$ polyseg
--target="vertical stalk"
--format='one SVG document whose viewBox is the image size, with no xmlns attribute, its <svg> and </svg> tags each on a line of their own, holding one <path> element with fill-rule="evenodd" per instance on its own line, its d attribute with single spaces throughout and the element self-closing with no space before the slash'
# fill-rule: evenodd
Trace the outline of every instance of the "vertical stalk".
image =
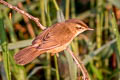
<svg viewBox="0 0 120 80">
<path fill-rule="evenodd" d="M 65 56 L 66 55 L 68 62 L 69 66 L 70 76 L 71 80 L 76 80 L 77 78 L 77 67 L 74 63 L 73 59 L 71 55 L 65 51 L 66 52 Z M 74 53 L 78 55 L 79 53 L 78 39 L 77 37 L 71 42 L 71 46 Z M 75 0 L 71 0 L 71 14 L 72 18 L 75 18 L 76 17 L 75 12 Z"/>
<path fill-rule="evenodd" d="M 60 10 L 58 5 L 56 1 L 57 0 L 53 0 L 53 2 L 57 11 L 59 11 Z"/>
<path fill-rule="evenodd" d="M 11 40 L 11 42 L 16 42 L 16 37 L 12 24 L 12 22 L 9 18 L 6 11 L 4 11 L 4 14 L 7 24 L 6 24 L 9 31 L 10 36 Z"/>
<path fill-rule="evenodd" d="M 65 55 L 66 55 L 68 62 L 69 65 L 70 77 L 71 80 L 76 80 L 76 76 L 77 76 L 77 68 L 76 65 L 74 64 L 74 62 L 71 56 L 71 58 L 69 54 L 65 52 Z M 65 13 L 65 18 L 66 20 L 69 19 L 69 17 L 70 15 L 69 15 L 69 12 L 70 12 L 70 0 L 66 0 L 66 9 L 65 10 L 66 13 Z M 74 42 L 72 41 L 71 45 L 74 52 L 76 53 L 78 53 L 78 42 L 77 42 L 77 38 L 74 40 Z M 71 1 L 71 4 L 72 6 L 71 6 L 72 8 L 71 8 L 71 11 L 72 11 L 72 18 L 74 18 L 75 17 L 75 3 L 74 3 L 74 0 Z M 72 66 L 73 66 L 73 67 Z M 71 69 L 72 68 L 72 69 Z"/>
<path fill-rule="evenodd" d="M 11 80 L 11 74 L 10 69 L 9 56 L 8 44 L 6 34 L 4 27 L 4 24 L 2 16 L 1 15 L 0 18 L 0 32 L 1 36 L 0 34 L 1 44 L 3 56 L 3 61 L 6 74 L 7 80 Z M 2 15 L 1 10 L 0 13 Z"/>
<path fill-rule="evenodd" d="M 48 68 L 47 72 L 48 80 L 51 80 L 51 63 L 50 63 L 51 61 L 51 57 L 49 53 L 47 55 L 48 64 Z M 50 26 L 52 24 L 51 21 L 49 9 L 49 0 L 47 2 L 47 8 L 46 6 L 47 10 L 47 14 L 48 24 L 46 25 Z"/>
<path fill-rule="evenodd" d="M 100 16 L 101 15 L 97 14 L 97 25 L 96 32 L 97 38 L 96 36 L 97 40 L 97 48 L 100 48 L 101 46 L 101 29 L 100 20 Z"/>
<path fill-rule="evenodd" d="M 75 16 L 75 0 L 71 0 L 71 14 L 72 18 L 75 18 L 76 14 Z"/>
<path fill-rule="evenodd" d="M 50 54 L 48 52 L 46 55 L 47 62 L 48 64 L 47 63 L 46 76 L 46 80 L 51 80 L 51 67 L 50 60 L 51 62 Z M 40 0 L 40 4 L 41 14 L 41 21 L 44 26 L 46 26 L 45 12 L 45 0 Z M 49 21 L 48 25 L 52 25 L 50 23 L 50 16 L 49 18 L 50 14 L 49 16 L 49 10 L 47 10 L 48 14 L 47 12 L 47 17 Z M 48 3 L 47 2 L 47 4 L 48 4 Z M 47 7 L 46 6 L 46 8 L 47 8 Z"/>
<path fill-rule="evenodd" d="M 92 27 L 94 26 L 94 20 L 93 16 L 91 16 L 89 22 L 89 26 Z M 90 8 L 93 9 L 94 8 L 95 0 L 90 0 Z M 91 13 L 93 13 L 94 14 L 92 10 Z"/>
<path fill-rule="evenodd" d="M 58 68 L 57 57 L 58 56 L 54 55 L 55 66 L 56 70 L 56 76 L 57 80 L 60 80 L 59 72 Z M 53 2 L 57 11 L 61 10 L 60 9 L 56 1 L 57 0 L 53 0 Z"/>
<path fill-rule="evenodd" d="M 50 53 L 47 53 L 46 57 L 47 59 L 48 65 L 47 63 L 46 75 L 47 77 L 46 78 L 47 80 L 51 80 L 51 63 L 50 65 L 51 58 Z"/>
<path fill-rule="evenodd" d="M 51 18 L 50 15 L 50 5 L 49 4 L 50 0 L 48 0 L 47 3 L 47 16 L 48 22 L 48 26 L 51 26 L 52 24 Z"/>
<path fill-rule="evenodd" d="M 25 72 L 24 67 L 20 66 L 18 66 L 15 62 L 13 58 L 13 54 L 14 55 L 12 51 L 10 55 L 9 54 L 10 58 L 10 61 L 13 68 L 12 67 L 12 72 L 13 72 L 16 79 L 19 80 L 26 80 L 26 76 Z M 12 25 L 12 22 L 7 15 L 7 13 L 8 12 L 4 11 L 4 14 L 7 24 L 6 24 L 8 28 L 11 41 L 12 42 L 16 42 L 17 39 Z M 19 49 L 15 49 L 14 52 L 16 53 L 18 50 Z M 19 77 L 19 78 L 18 79 L 18 77 Z"/>
<path fill-rule="evenodd" d="M 69 14 L 70 4 L 70 0 L 66 0 L 66 7 L 65 12 L 66 10 L 65 15 L 65 19 L 68 20 L 69 18 Z"/>
<path fill-rule="evenodd" d="M 109 17 L 107 9 L 105 12 L 105 42 L 107 42 L 108 36 L 108 30 L 109 26 L 108 28 L 109 24 Z"/>
<path fill-rule="evenodd" d="M 46 22 L 45 15 L 45 7 L 44 3 L 45 5 L 44 0 L 40 0 L 40 5 L 41 17 L 41 21 L 44 26 L 46 26 Z"/>
<path fill-rule="evenodd" d="M 119 68 L 120 70 L 120 63 L 119 65 L 120 61 L 120 35 L 119 31 L 115 17 L 114 13 L 112 13 L 112 18 L 111 22 L 112 24 L 113 32 L 115 35 L 116 41 L 118 52 L 116 55 L 117 55 L 118 70 Z M 120 72 L 118 75 L 118 80 L 120 80 Z"/>
<path fill-rule="evenodd" d="M 60 80 L 58 68 L 57 57 L 58 56 L 54 55 L 55 66 L 56 70 L 56 77 L 57 79 L 55 80 Z"/>
<path fill-rule="evenodd" d="M 78 54 L 79 52 L 78 48 L 79 50 L 78 43 L 78 39 L 77 36 L 74 40 L 74 41 L 71 42 L 72 49 L 75 54 Z M 71 0 L 71 14 L 72 18 L 75 18 L 75 0 Z"/>
<path fill-rule="evenodd" d="M 98 11 L 97 16 L 97 23 L 96 27 L 97 25 L 96 33 L 97 37 L 96 38 L 97 44 L 97 48 L 100 48 L 102 43 L 102 28 L 103 24 L 102 26 L 103 22 L 103 17 L 102 6 L 103 0 L 98 0 L 97 3 L 97 8 L 98 6 L 97 13 Z"/>
</svg>

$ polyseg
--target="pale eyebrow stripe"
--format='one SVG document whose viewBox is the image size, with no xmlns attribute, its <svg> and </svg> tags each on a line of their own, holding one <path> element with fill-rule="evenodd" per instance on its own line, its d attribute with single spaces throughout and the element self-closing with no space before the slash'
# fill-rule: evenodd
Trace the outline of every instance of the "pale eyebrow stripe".
<svg viewBox="0 0 120 80">
<path fill-rule="evenodd" d="M 76 24 L 80 25 L 86 28 L 88 28 L 88 26 L 82 22 L 76 22 Z"/>
</svg>

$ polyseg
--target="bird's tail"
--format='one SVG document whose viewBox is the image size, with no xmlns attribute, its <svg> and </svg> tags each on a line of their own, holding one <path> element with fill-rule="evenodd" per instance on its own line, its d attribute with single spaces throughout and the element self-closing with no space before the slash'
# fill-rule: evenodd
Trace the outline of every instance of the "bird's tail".
<svg viewBox="0 0 120 80">
<path fill-rule="evenodd" d="M 40 51 L 35 48 L 35 47 L 30 46 L 28 47 L 27 47 L 21 50 L 16 54 L 15 53 L 14 58 L 17 64 L 23 65 L 27 64 L 33 60 L 41 54 L 45 52 L 44 51 Z"/>
</svg>

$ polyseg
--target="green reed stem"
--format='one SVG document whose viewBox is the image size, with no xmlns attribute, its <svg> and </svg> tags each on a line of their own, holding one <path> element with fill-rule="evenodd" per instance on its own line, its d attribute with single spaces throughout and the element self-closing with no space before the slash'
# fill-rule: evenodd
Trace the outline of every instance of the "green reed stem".
<svg viewBox="0 0 120 80">
<path fill-rule="evenodd" d="M 51 57 L 49 53 L 47 55 L 48 67 L 47 65 L 48 69 L 47 71 L 48 79 L 49 80 L 51 80 Z M 48 21 L 47 25 L 49 26 L 53 25 L 52 24 L 50 16 L 49 5 L 49 1 L 51 0 L 48 0 L 47 5 L 46 9 L 47 7 L 47 17 Z"/>
<path fill-rule="evenodd" d="M 51 65 L 50 61 L 51 63 L 51 58 L 50 53 L 47 53 L 47 56 L 46 56 L 48 64 L 46 70 L 46 78 L 47 80 L 51 80 Z"/>
<path fill-rule="evenodd" d="M 120 37 L 117 24 L 114 14 L 113 12 L 112 14 L 112 18 L 113 16 L 112 21 L 112 25 L 114 33 L 116 36 L 118 49 L 120 53 Z M 120 55 L 120 54 L 119 53 L 119 55 Z"/>
<path fill-rule="evenodd" d="M 78 43 L 78 38 L 76 37 L 71 43 L 72 49 L 75 54 L 78 54 L 79 52 L 78 48 L 79 50 Z M 75 0 L 71 0 L 71 14 L 72 18 L 73 18 L 77 17 L 75 15 Z"/>
<path fill-rule="evenodd" d="M 41 17 L 41 21 L 44 26 L 46 26 L 46 22 L 45 15 L 45 7 L 44 3 L 45 5 L 44 0 L 40 0 L 40 5 Z"/>
<path fill-rule="evenodd" d="M 75 16 L 75 0 L 71 0 L 71 14 L 72 18 L 75 18 L 76 14 Z"/>
<path fill-rule="evenodd" d="M 50 53 L 47 53 L 46 56 L 47 61 L 48 65 L 47 63 L 46 74 L 45 73 L 46 76 L 46 80 L 51 80 L 51 63 L 50 65 L 51 61 Z M 46 26 L 46 21 L 45 10 L 45 0 L 40 0 L 40 5 L 41 17 L 41 21 L 44 26 Z M 48 25 L 51 25 L 50 20 L 49 9 L 48 11 L 49 8 L 47 10 L 47 18 L 49 22 Z M 49 7 L 49 3 L 48 5 L 49 0 L 47 3 L 48 6 L 46 8 Z"/>
<path fill-rule="evenodd" d="M 114 13 L 112 13 L 112 21 L 111 19 L 112 26 L 113 30 L 112 28 L 114 34 L 115 34 L 116 38 L 117 50 L 118 48 L 117 59 L 118 67 L 120 70 L 120 63 L 119 65 L 120 61 L 120 35 L 118 27 Z M 120 72 L 118 75 L 118 80 L 120 80 Z"/>
<path fill-rule="evenodd" d="M 119 57 L 120 55 L 120 36 L 119 31 L 115 17 L 114 13 L 112 13 L 112 20 L 111 21 L 113 29 L 112 29 L 116 37 L 117 42 L 117 46 L 119 53 Z"/>
<path fill-rule="evenodd" d="M 66 10 L 65 15 L 65 19 L 68 20 L 69 18 L 70 5 L 70 0 L 66 0 L 66 7 L 65 12 Z"/>
<path fill-rule="evenodd" d="M 4 24 L 2 16 L 0 18 L 0 32 L 1 36 L 0 34 L 1 44 L 3 56 L 3 61 L 6 74 L 7 78 L 7 80 L 11 80 L 11 73 L 10 69 L 9 56 L 9 51 L 7 47 L 8 44 L 6 34 L 4 27 Z M 3 15 L 1 13 L 0 11 L 0 15 Z"/>
<path fill-rule="evenodd" d="M 25 73 L 26 75 L 24 68 L 25 67 L 19 66 L 15 63 L 15 62 L 13 58 L 13 54 L 14 56 L 13 52 L 9 52 L 12 53 L 8 56 L 10 56 L 10 60 L 12 67 L 12 71 L 16 79 L 17 80 L 26 80 L 26 76 Z M 7 13 L 8 12 L 4 11 L 4 14 L 6 21 L 7 24 L 6 24 L 9 31 L 10 38 L 11 42 L 16 42 L 17 40 L 14 30 L 12 24 L 12 22 L 7 15 Z M 18 52 L 19 49 L 15 49 L 14 51 L 15 53 Z"/>
<path fill-rule="evenodd" d="M 58 56 L 54 55 L 55 66 L 56 70 L 56 80 L 60 80 L 59 72 L 58 67 L 57 57 Z M 53 0 L 53 4 L 54 4 L 57 11 L 61 10 L 60 9 L 56 1 L 57 0 Z"/>
<path fill-rule="evenodd" d="M 56 1 L 57 0 L 53 0 L 53 2 L 57 11 L 61 10 L 60 9 Z"/>
<path fill-rule="evenodd" d="M 63 51 L 65 52 L 65 55 L 67 59 L 69 65 L 69 69 L 70 75 L 71 80 L 76 80 L 77 78 L 77 67 L 74 62 L 72 57 L 67 51 Z M 79 55 L 79 51 L 78 38 L 76 37 L 71 43 L 71 47 L 73 51 L 73 53 L 76 53 L 74 54 Z M 72 18 L 75 18 L 76 17 L 75 12 L 75 0 L 71 0 L 71 14 Z"/>
<path fill-rule="evenodd" d="M 49 4 L 50 0 L 48 0 L 47 5 L 47 16 L 48 22 L 48 26 L 51 26 L 52 24 L 51 18 L 50 15 L 50 5 Z"/>
<path fill-rule="evenodd" d="M 4 14 L 6 21 L 7 24 L 6 24 L 9 31 L 10 36 L 11 40 L 11 42 L 16 42 L 16 38 L 14 30 L 12 25 L 12 21 L 9 19 L 8 14 L 5 10 L 4 13 Z"/>
<path fill-rule="evenodd" d="M 102 43 L 102 38 L 101 40 L 102 36 L 102 28 L 101 21 L 100 14 L 97 14 L 97 27 L 96 31 L 97 39 L 97 48 L 100 48 Z"/>
<path fill-rule="evenodd" d="M 55 66 L 56 70 L 56 80 L 60 80 L 60 78 L 58 68 L 57 57 L 58 56 L 54 55 Z"/>
<path fill-rule="evenodd" d="M 89 25 L 90 27 L 94 27 L 94 17 L 92 16 L 90 16 Z M 95 1 L 94 0 L 90 0 L 90 5 L 91 11 L 94 7 Z M 92 14 L 94 14 L 92 10 L 91 13 Z"/>
<path fill-rule="evenodd" d="M 108 30 L 109 26 L 108 28 L 109 24 L 109 18 L 108 11 L 105 11 L 105 42 L 107 42 L 108 36 Z"/>
<path fill-rule="evenodd" d="M 97 5 L 98 9 L 97 7 L 97 13 L 98 11 L 97 16 L 97 23 L 96 27 L 97 25 L 96 33 L 97 37 L 96 38 L 97 44 L 97 48 L 100 48 L 102 44 L 102 33 L 103 19 L 103 11 L 102 10 L 103 0 L 98 0 Z"/>
</svg>

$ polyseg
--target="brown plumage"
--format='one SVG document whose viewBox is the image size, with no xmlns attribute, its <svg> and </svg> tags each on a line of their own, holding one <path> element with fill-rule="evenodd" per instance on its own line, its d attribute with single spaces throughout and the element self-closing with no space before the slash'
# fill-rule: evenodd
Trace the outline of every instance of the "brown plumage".
<svg viewBox="0 0 120 80">
<path fill-rule="evenodd" d="M 41 54 L 46 53 L 44 52 L 57 53 L 65 49 L 74 38 L 75 37 L 79 34 L 83 32 L 84 31 L 89 30 L 93 30 L 89 28 L 88 27 L 88 26 L 78 19 L 71 19 L 64 22 L 58 23 L 57 23 L 53 25 L 45 30 L 33 40 L 32 45 L 27 47 L 28 48 L 25 48 L 21 50 L 16 54 L 15 53 L 14 59 L 15 59 L 17 64 L 23 65 L 28 63 L 35 59 L 37 57 Z"/>
</svg>

